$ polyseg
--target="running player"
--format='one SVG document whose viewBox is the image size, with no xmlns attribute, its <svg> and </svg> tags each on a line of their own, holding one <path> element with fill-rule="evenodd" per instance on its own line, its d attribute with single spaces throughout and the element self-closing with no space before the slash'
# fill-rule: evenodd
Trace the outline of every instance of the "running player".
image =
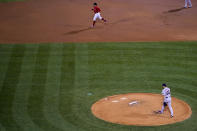
<svg viewBox="0 0 197 131">
<path fill-rule="evenodd" d="M 100 14 L 101 10 L 97 5 L 97 3 L 94 3 L 93 5 L 93 9 L 92 9 L 94 12 L 95 13 L 93 19 L 93 23 L 92 27 L 94 27 L 97 19 L 99 19 L 105 22 L 107 21 L 103 18 L 102 18 Z"/>
</svg>

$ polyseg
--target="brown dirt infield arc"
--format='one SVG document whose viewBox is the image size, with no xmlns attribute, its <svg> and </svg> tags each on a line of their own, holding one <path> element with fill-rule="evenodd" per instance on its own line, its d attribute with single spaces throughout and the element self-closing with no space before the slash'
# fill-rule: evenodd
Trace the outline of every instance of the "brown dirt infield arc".
<svg viewBox="0 0 197 131">
<path fill-rule="evenodd" d="M 21 2 L 0 3 L 0 43 L 29 43 L 52 42 L 117 42 L 140 41 L 178 41 L 197 40 L 197 0 L 192 0 L 193 8 L 189 9 L 183 9 L 184 0 L 28 0 Z M 92 23 L 93 14 L 91 10 L 93 2 L 98 2 L 99 6 L 102 10 L 101 14 L 108 20 L 107 25 L 99 22 L 94 29 L 89 28 Z"/>
<path fill-rule="evenodd" d="M 170 117 L 170 113 L 168 108 L 166 108 L 163 114 L 155 114 L 154 111 L 161 109 L 163 96 L 159 94 L 145 93 L 131 93 L 129 94 L 125 94 L 110 96 L 102 99 L 93 104 L 91 108 L 93 114 L 98 118 L 109 122 L 114 123 L 125 125 L 149 126 L 156 126 L 170 124 L 182 121 L 190 117 L 192 113 L 192 111 L 189 105 L 183 101 L 176 98 L 172 97 L 172 105 L 174 112 L 174 117 L 172 118 Z"/>
</svg>

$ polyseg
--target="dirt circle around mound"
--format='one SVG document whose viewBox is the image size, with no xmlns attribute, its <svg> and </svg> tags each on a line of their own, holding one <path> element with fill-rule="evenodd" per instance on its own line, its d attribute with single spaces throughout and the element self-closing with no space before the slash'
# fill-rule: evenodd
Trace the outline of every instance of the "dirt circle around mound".
<svg viewBox="0 0 197 131">
<path fill-rule="evenodd" d="M 124 125 L 128 125 L 147 126 L 156 126 L 170 124 L 183 121 L 187 119 L 191 116 L 192 112 L 192 111 L 189 105 L 185 102 L 176 98 L 172 97 L 172 107 L 174 112 L 174 116 L 172 119 L 170 116 L 170 112 L 168 108 L 165 108 L 165 110 L 163 114 L 155 114 L 154 111 L 160 110 L 162 105 L 163 97 L 163 96 L 159 94 L 145 93 L 130 93 L 128 94 L 123 94 L 111 96 L 102 99 L 93 104 L 91 108 L 93 114 L 98 118 L 108 122 Z"/>
</svg>

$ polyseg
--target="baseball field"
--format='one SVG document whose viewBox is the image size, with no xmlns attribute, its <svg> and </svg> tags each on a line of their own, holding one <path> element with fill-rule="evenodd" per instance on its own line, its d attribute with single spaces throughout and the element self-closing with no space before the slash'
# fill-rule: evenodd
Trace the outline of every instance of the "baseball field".
<svg viewBox="0 0 197 131">
<path fill-rule="evenodd" d="M 189 9 L 182 9 L 183 0 L 175 0 L 171 3 L 172 0 L 132 0 L 119 0 L 97 1 L 103 10 L 102 14 L 109 21 L 105 24 L 98 22 L 95 28 L 89 28 L 92 22 L 92 14 L 91 9 L 93 0 L 28 0 L 24 1 L 20 0 L 0 0 L 0 131 L 186 131 L 197 131 L 197 19 L 196 10 L 197 2 L 193 0 L 193 8 Z M 164 120 L 168 120 L 171 122 L 164 125 L 136 125 L 122 124 L 117 122 L 104 120 L 96 116 L 92 106 L 102 100 L 108 101 L 111 105 L 104 103 L 105 107 L 109 113 L 116 113 L 115 104 L 119 104 L 119 112 L 130 112 L 125 118 L 134 118 L 137 122 L 139 116 L 143 120 L 148 119 L 143 113 L 135 114 L 130 114 L 132 109 L 138 106 L 138 111 L 151 109 L 152 113 L 147 117 L 154 117 L 155 122 Z M 162 98 L 160 94 L 162 89 L 161 84 L 166 83 L 171 90 L 172 99 L 172 106 L 174 110 L 174 117 L 170 119 L 169 111 L 165 111 L 164 115 L 158 114 L 154 114 L 153 111 L 160 110 L 162 103 L 149 96 L 144 100 L 133 106 L 129 106 L 130 103 L 138 103 L 138 100 L 128 102 L 123 100 L 128 99 L 134 94 L 155 94 L 159 100 Z M 178 117 L 181 117 L 181 113 L 175 112 L 182 110 L 176 108 L 176 103 L 175 98 L 186 103 L 191 111 L 187 118 L 177 122 Z M 123 101 L 111 100 L 115 96 L 128 94 L 132 95 L 127 97 L 119 97 Z M 100 111 L 100 116 L 108 116 Z M 186 111 L 182 113 L 183 117 L 188 112 Z M 140 108 L 142 104 L 144 108 Z M 125 107 L 126 102 L 127 110 Z"/>
<path fill-rule="evenodd" d="M 0 116 L 1 130 L 13 131 L 18 130 L 33 131 L 42 130 L 47 131 L 80 130 L 89 131 L 93 130 L 97 131 L 104 130 L 122 131 L 139 130 L 156 130 L 183 131 L 187 130 L 194 131 L 197 129 L 197 97 L 196 93 L 197 80 L 197 47 L 196 42 L 159 42 L 149 43 L 84 43 L 62 44 L 22 44 L 18 45 L 12 44 L 0 44 L 0 54 L 1 58 L 0 65 Z M 125 126 L 106 122 L 96 118 L 91 112 L 91 106 L 98 100 L 105 97 L 118 94 L 143 92 L 144 93 L 161 93 L 161 83 L 166 82 L 171 88 L 172 96 L 180 99 L 186 102 L 191 106 L 192 114 L 190 118 L 182 122 L 165 126 L 151 127 Z"/>
</svg>

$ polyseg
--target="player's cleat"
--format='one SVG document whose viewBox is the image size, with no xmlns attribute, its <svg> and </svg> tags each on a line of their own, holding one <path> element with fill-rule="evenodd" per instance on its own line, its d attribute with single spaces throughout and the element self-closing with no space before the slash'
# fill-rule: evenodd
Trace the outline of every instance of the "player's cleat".
<svg viewBox="0 0 197 131">
<path fill-rule="evenodd" d="M 190 8 L 192 8 L 192 6 L 187 7 Z"/>
<path fill-rule="evenodd" d="M 173 118 L 173 115 L 171 115 L 171 118 Z"/>
<path fill-rule="evenodd" d="M 187 8 L 187 6 L 184 6 L 184 8 Z"/>
<path fill-rule="evenodd" d="M 163 113 L 159 110 L 160 111 L 154 111 L 155 114 L 161 114 Z"/>
</svg>

